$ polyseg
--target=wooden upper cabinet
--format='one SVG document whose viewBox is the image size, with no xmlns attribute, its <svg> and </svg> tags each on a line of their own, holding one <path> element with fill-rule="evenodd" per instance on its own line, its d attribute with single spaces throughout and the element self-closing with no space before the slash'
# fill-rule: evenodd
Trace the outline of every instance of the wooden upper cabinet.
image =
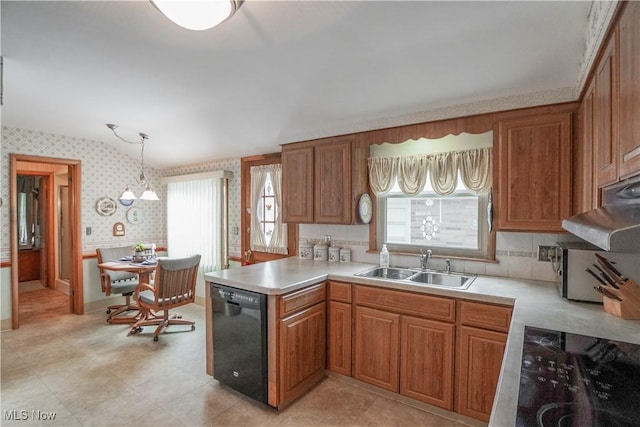
<svg viewBox="0 0 640 427">
<path fill-rule="evenodd" d="M 593 123 L 594 167 L 594 172 L 597 188 L 616 182 L 618 177 L 618 127 L 617 104 L 618 81 L 617 44 L 618 34 L 615 30 L 604 49 L 602 57 L 596 68 L 595 77 Z"/>
<path fill-rule="evenodd" d="M 575 138 L 574 155 L 574 160 L 573 207 L 573 213 L 576 214 L 584 212 L 597 207 L 598 199 L 597 194 L 598 194 L 593 175 L 593 116 L 594 94 L 594 85 L 593 82 L 586 90 L 577 118 L 577 137 Z"/>
<path fill-rule="evenodd" d="M 314 201 L 315 223 L 342 224 L 350 224 L 352 215 L 351 192 L 351 141 L 334 142 L 322 144 L 315 147 L 315 190 Z"/>
<path fill-rule="evenodd" d="M 313 143 L 301 143 L 282 146 L 283 189 L 283 222 L 298 223 L 354 224 L 359 222 L 355 208 L 357 199 L 367 189 L 367 175 L 366 160 L 368 153 L 368 146 L 349 140 L 342 140 Z"/>
<path fill-rule="evenodd" d="M 498 133 L 495 181 L 497 185 L 496 192 L 497 204 L 497 230 L 507 230 L 553 232 L 562 231 L 561 224 L 562 219 L 571 215 L 571 181 L 572 113 L 556 113 L 516 119 L 505 120 L 498 123 Z"/>
<path fill-rule="evenodd" d="M 628 2 L 619 23 L 619 176 L 624 178 L 634 174 L 640 172 L 640 83 L 639 79 L 640 75 L 640 2 Z"/>
<path fill-rule="evenodd" d="M 313 192 L 314 156 L 313 147 L 284 146 L 282 150 L 282 173 L 283 215 L 283 222 L 288 223 L 313 223 L 314 218 L 313 205 L 314 201 Z"/>
</svg>

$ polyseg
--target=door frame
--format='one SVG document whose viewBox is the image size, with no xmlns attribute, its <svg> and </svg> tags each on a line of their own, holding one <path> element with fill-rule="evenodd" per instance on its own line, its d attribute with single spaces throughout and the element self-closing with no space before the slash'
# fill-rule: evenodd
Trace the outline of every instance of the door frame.
<svg viewBox="0 0 640 427">
<path fill-rule="evenodd" d="M 72 265 L 70 283 L 72 294 L 70 301 L 72 307 L 71 312 L 77 314 L 84 314 L 83 281 L 82 234 L 81 209 L 81 160 L 63 159 L 10 153 L 10 232 L 11 254 L 11 283 L 12 305 L 12 329 L 19 329 L 18 248 L 17 232 L 18 228 L 17 215 L 17 186 L 18 162 L 22 162 L 57 165 L 67 166 L 69 178 L 70 219 L 72 223 L 71 231 L 72 249 L 71 259 Z M 52 251 L 54 243 L 51 238 L 48 244 L 48 251 Z M 50 216 L 54 214 L 48 206 L 46 214 Z M 49 224 L 54 223 L 49 220 Z"/>
</svg>

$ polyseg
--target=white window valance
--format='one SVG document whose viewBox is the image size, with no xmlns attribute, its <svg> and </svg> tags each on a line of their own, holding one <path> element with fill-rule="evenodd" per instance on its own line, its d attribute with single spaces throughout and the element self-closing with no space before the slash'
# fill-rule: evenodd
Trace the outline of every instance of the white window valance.
<svg viewBox="0 0 640 427">
<path fill-rule="evenodd" d="M 399 157 L 373 157 L 368 159 L 370 185 L 377 198 L 386 195 L 397 181 L 400 191 L 409 196 L 415 196 L 421 193 L 425 187 L 427 176 L 429 176 L 431 185 L 435 192 L 441 195 L 448 195 L 455 191 L 459 175 L 464 186 L 471 191 L 478 193 L 486 193 L 490 191 L 492 182 L 492 147 L 485 147 L 476 149 Z"/>
</svg>

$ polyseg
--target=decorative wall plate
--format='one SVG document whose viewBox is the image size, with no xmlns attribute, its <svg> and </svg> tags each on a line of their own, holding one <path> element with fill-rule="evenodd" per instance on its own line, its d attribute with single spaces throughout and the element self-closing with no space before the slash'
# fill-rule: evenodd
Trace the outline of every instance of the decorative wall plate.
<svg viewBox="0 0 640 427">
<path fill-rule="evenodd" d="M 143 218 L 142 212 L 139 208 L 135 207 L 128 209 L 126 216 L 128 221 L 132 224 L 138 224 L 142 222 Z"/>
<path fill-rule="evenodd" d="M 98 200 L 96 204 L 96 210 L 100 215 L 105 216 L 110 216 L 114 214 L 117 209 L 117 205 L 115 201 L 110 198 L 106 197 Z"/>
<path fill-rule="evenodd" d="M 372 201 L 370 197 L 367 193 L 361 194 L 358 204 L 358 213 L 361 220 L 363 224 L 367 224 L 371 221 L 373 210 Z"/>
</svg>

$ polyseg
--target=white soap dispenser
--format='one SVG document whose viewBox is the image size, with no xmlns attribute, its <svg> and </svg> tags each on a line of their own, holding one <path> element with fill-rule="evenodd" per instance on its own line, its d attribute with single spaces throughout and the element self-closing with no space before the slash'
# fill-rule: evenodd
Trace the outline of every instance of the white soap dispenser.
<svg viewBox="0 0 640 427">
<path fill-rule="evenodd" d="M 389 263 L 390 257 L 386 244 L 383 244 L 380 253 L 380 267 L 383 268 L 387 268 L 389 267 Z"/>
</svg>

